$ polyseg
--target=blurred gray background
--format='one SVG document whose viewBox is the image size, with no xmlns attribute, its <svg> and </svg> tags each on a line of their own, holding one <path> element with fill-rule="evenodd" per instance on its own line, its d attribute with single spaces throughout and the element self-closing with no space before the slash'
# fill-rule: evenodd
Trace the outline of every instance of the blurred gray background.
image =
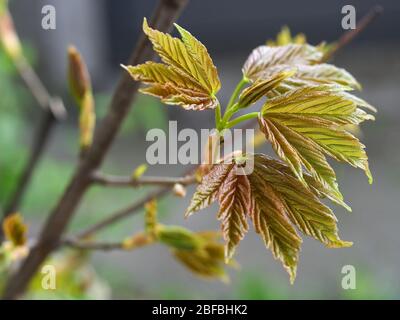
<svg viewBox="0 0 400 320">
<path fill-rule="evenodd" d="M 242 269 L 230 271 L 231 284 L 227 285 L 218 282 L 199 280 L 179 266 L 162 247 L 157 246 L 129 253 L 96 253 L 93 258 L 95 268 L 113 289 L 113 296 L 119 298 L 312 298 L 400 298 L 400 239 L 399 235 L 400 213 L 398 202 L 400 194 L 400 108 L 400 38 L 399 34 L 400 2 L 387 0 L 339 1 L 252 1 L 190 1 L 178 22 L 207 46 L 218 68 L 223 87 L 220 93 L 220 100 L 224 105 L 241 75 L 241 67 L 249 52 L 255 47 L 274 37 L 283 25 L 288 25 L 293 33 L 304 32 L 310 43 L 317 44 L 323 40 L 334 41 L 343 33 L 341 26 L 341 7 L 346 4 L 355 5 L 358 20 L 374 5 L 378 4 L 385 8 L 384 15 L 378 19 L 350 45 L 336 56 L 334 63 L 349 70 L 364 85 L 360 96 L 379 108 L 376 122 L 365 124 L 362 129 L 362 140 L 367 146 L 374 182 L 371 186 L 362 172 L 344 165 L 334 164 L 342 191 L 354 212 L 350 214 L 338 207 L 333 206 L 339 220 L 339 227 L 343 239 L 354 241 L 354 246 L 348 249 L 328 250 L 314 240 L 304 239 L 296 283 L 292 287 L 284 270 L 254 233 L 250 232 L 238 249 L 237 259 Z M 66 47 L 70 44 L 76 45 L 87 61 L 99 101 L 104 102 L 115 85 L 121 70 L 118 64 L 125 63 L 140 33 L 143 17 L 150 17 L 156 1 L 104 0 L 14 0 L 11 7 L 18 32 L 35 53 L 37 69 L 51 91 L 65 97 L 70 113 L 69 120 L 58 127 L 50 145 L 47 163 L 35 177 L 34 185 L 37 190 L 47 184 L 48 197 L 36 190 L 27 195 L 23 213 L 31 215 L 32 232 L 36 232 L 38 226 L 60 195 L 76 160 L 76 112 L 67 94 L 66 79 Z M 71 228 L 77 230 L 130 203 L 146 190 L 106 190 L 95 188 L 86 197 Z M 135 131 L 124 131 L 116 142 L 105 166 L 109 173 L 128 174 L 137 165 L 145 161 L 145 127 Z M 219 228 L 215 216 L 215 206 L 183 221 L 183 213 L 189 201 L 189 196 L 182 201 L 171 197 L 161 205 L 163 222 L 181 224 L 196 230 Z M 177 120 L 179 127 L 209 128 L 214 124 L 213 112 L 186 112 L 176 107 L 155 106 L 163 110 L 165 119 Z M 116 239 L 142 227 L 142 218 L 138 216 L 103 234 L 103 238 Z M 40 28 L 41 9 L 44 4 L 54 4 L 57 14 L 57 30 L 47 31 Z M 357 290 L 350 292 L 341 289 L 342 265 L 355 265 L 357 272 Z M 35 106 L 27 108 L 26 127 L 17 140 L 28 149 L 35 119 Z M 178 175 L 184 168 L 176 166 L 150 168 L 149 175 Z M 51 162 L 64 163 L 65 169 L 51 173 Z M 265 144 L 259 151 L 272 152 Z M 134 108 L 146 108 L 146 103 L 138 104 Z"/>
</svg>

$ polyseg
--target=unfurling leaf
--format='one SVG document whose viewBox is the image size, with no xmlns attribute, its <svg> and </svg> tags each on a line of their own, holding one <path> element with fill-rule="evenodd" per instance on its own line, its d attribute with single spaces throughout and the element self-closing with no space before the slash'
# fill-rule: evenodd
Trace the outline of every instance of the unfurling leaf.
<svg viewBox="0 0 400 320">
<path fill-rule="evenodd" d="M 290 30 L 288 26 L 283 26 L 280 32 L 277 34 L 276 41 L 272 40 L 269 40 L 265 43 L 269 46 L 281 46 L 293 43 L 294 44 L 305 44 L 306 42 L 306 36 L 302 33 L 297 34 L 293 37 Z"/>
<path fill-rule="evenodd" d="M 332 157 L 338 161 L 346 162 L 355 167 L 363 169 L 372 183 L 372 177 L 368 167 L 368 160 L 362 143 L 343 128 L 345 124 L 357 124 L 374 118 L 359 107 L 350 94 L 341 92 L 334 87 L 324 85 L 306 87 L 291 91 L 286 94 L 268 100 L 263 107 L 259 117 L 260 128 L 264 133 L 267 140 L 271 142 L 273 148 L 280 158 L 287 162 L 297 177 L 303 181 L 303 167 L 307 169 L 315 178 L 327 188 L 331 190 L 331 194 L 338 202 L 342 202 L 343 198 L 338 189 L 335 173 L 327 161 L 325 155 Z"/>
<path fill-rule="evenodd" d="M 135 168 L 135 169 L 132 174 L 132 179 L 135 180 L 136 180 L 142 177 L 147 170 L 148 168 L 147 164 L 142 164 Z"/>
<path fill-rule="evenodd" d="M 202 241 L 202 246 L 194 250 L 176 249 L 172 249 L 172 253 L 174 254 L 175 258 L 195 274 L 196 274 L 202 277 L 211 278 L 218 278 L 225 282 L 229 280 L 224 267 L 225 266 L 224 259 L 224 245 L 217 240 L 220 238 L 220 234 L 215 232 L 199 232 L 195 234 Z"/>
<path fill-rule="evenodd" d="M 239 103 L 240 108 L 245 108 L 256 102 L 263 97 L 267 95 L 268 92 L 278 86 L 284 80 L 289 77 L 293 76 L 297 72 L 294 70 L 288 70 L 286 71 L 279 72 L 265 79 L 260 79 L 256 81 L 251 85 L 243 90 L 239 97 Z"/>
<path fill-rule="evenodd" d="M 145 232 L 129 238 L 123 242 L 123 248 L 127 250 L 132 249 L 155 242 L 161 243 L 169 247 L 175 258 L 193 272 L 198 275 L 206 277 L 219 278 L 226 281 L 227 277 L 224 268 L 224 245 L 218 241 L 222 235 L 218 232 L 209 231 L 205 232 L 194 232 L 183 227 L 171 225 L 165 225 L 158 223 L 156 216 L 157 212 L 157 203 L 155 199 L 145 204 Z"/>
<path fill-rule="evenodd" d="M 143 29 L 145 33 L 149 38 L 153 45 L 154 50 L 158 53 L 164 63 L 147 62 L 147 63 L 135 66 L 129 66 L 125 67 L 134 80 L 143 82 L 150 85 L 140 92 L 158 97 L 166 104 L 177 105 L 189 110 L 198 110 L 211 109 L 216 107 L 218 103 L 215 94 L 220 90 L 220 83 L 216 69 L 204 45 L 191 35 L 188 31 L 177 25 L 175 25 L 182 36 L 182 40 L 153 29 L 148 26 L 146 18 L 143 23 Z"/>
<path fill-rule="evenodd" d="M 86 65 L 76 48 L 72 46 L 68 48 L 68 58 L 69 62 L 68 69 L 68 74 L 70 91 L 80 109 L 80 117 L 79 121 L 80 129 L 80 144 L 82 149 L 84 150 L 91 146 L 94 132 L 96 119 L 95 108 L 90 78 Z"/>
<path fill-rule="evenodd" d="M 174 248 L 186 250 L 195 250 L 203 246 L 203 239 L 193 232 L 185 228 L 178 226 L 169 226 L 159 225 L 157 228 L 156 235 L 157 239 L 162 243 Z"/>
<path fill-rule="evenodd" d="M 3 228 L 4 234 L 6 239 L 12 243 L 14 247 L 24 246 L 27 241 L 27 235 L 28 227 L 24 222 L 23 218 L 20 213 L 15 213 L 6 217 L 3 222 Z"/>
<path fill-rule="evenodd" d="M 203 179 L 198 187 L 187 212 L 189 214 L 206 207 L 217 200 L 220 205 L 218 217 L 222 222 L 222 229 L 225 242 L 225 259 L 231 258 L 236 247 L 248 229 L 248 220 L 251 220 L 257 233 L 261 234 L 266 246 L 271 250 L 275 258 L 281 260 L 285 268 L 289 272 L 292 283 L 295 278 L 301 239 L 297 233 L 295 227 L 302 232 L 320 241 L 329 247 L 349 247 L 351 243 L 340 240 L 337 232 L 336 219 L 331 210 L 319 200 L 330 192 L 311 175 L 304 174 L 304 178 L 308 181 L 309 188 L 300 182 L 287 165 L 279 161 L 271 159 L 264 155 L 255 155 L 252 159 L 249 155 L 247 161 L 254 161 L 254 170 L 250 175 L 238 174 L 243 169 L 235 163 L 235 157 L 229 164 L 226 160 L 222 163 L 214 165 L 210 172 Z"/>
<path fill-rule="evenodd" d="M 11 14 L 9 12 L 7 6 L 7 1 L 3 0 L 0 0 L 0 42 L 5 52 L 10 58 L 14 60 L 19 58 L 22 54 L 22 50 L 19 38 L 15 30 L 14 25 Z"/>
</svg>

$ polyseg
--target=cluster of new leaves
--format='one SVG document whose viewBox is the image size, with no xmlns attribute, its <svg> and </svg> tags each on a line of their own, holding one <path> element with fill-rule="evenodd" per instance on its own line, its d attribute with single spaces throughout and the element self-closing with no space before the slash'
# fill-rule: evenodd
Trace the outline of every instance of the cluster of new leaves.
<svg viewBox="0 0 400 320">
<path fill-rule="evenodd" d="M 324 62 L 325 45 L 315 46 L 307 44 L 304 36 L 300 35 L 293 38 L 288 29 L 281 32 L 276 42 L 261 46 L 253 50 L 242 68 L 243 78 L 234 92 L 223 117 L 215 95 L 220 87 L 217 71 L 205 47 L 188 32 L 177 25 L 182 40 L 149 28 L 145 19 L 143 27 L 154 48 L 165 64 L 149 62 L 141 65 L 125 67 L 133 78 L 149 85 L 142 92 L 160 97 L 165 103 L 181 105 L 186 109 L 202 110 L 216 108 L 216 125 L 218 130 L 230 128 L 242 121 L 257 117 L 260 129 L 283 162 L 276 161 L 262 155 L 246 155 L 248 161 L 254 161 L 254 171 L 250 174 L 236 174 L 242 170 L 233 156 L 230 163 L 224 161 L 208 167 L 191 202 L 187 215 L 206 207 L 216 200 L 220 205 L 218 219 L 222 221 L 222 230 L 226 241 L 225 256 L 227 260 L 231 258 L 237 245 L 248 229 L 248 220 L 252 221 L 256 231 L 262 235 L 266 245 L 288 270 L 293 281 L 295 276 L 301 240 L 295 229 L 319 240 L 329 247 L 347 247 L 352 243 L 340 241 L 337 233 L 336 218 L 328 207 L 321 202 L 320 198 L 328 198 L 350 210 L 344 202 L 337 183 L 335 173 L 327 160 L 327 156 L 341 162 L 345 162 L 366 172 L 371 183 L 372 178 L 363 144 L 347 130 L 349 125 L 358 125 L 364 121 L 375 119 L 367 110 L 376 110 L 366 102 L 350 93 L 353 89 L 360 89 L 360 85 L 354 77 L 345 70 Z M 260 111 L 243 115 L 229 122 L 235 113 L 251 106 L 262 98 L 267 98 Z"/>
</svg>

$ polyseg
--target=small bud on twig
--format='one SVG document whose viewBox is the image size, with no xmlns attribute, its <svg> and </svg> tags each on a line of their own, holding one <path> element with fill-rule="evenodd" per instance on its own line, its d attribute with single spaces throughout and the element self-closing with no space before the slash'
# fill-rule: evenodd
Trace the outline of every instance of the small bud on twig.
<svg viewBox="0 0 400 320">
<path fill-rule="evenodd" d="M 0 0 L 0 41 L 3 48 L 6 53 L 12 60 L 16 60 L 21 57 L 22 53 L 21 43 L 17 34 L 15 30 L 13 21 L 11 16 L 7 8 L 7 1 Z"/>
<path fill-rule="evenodd" d="M 69 62 L 68 73 L 70 90 L 72 95 L 75 99 L 80 109 L 80 144 L 82 149 L 84 150 L 91 146 L 92 143 L 96 117 L 94 107 L 94 102 L 91 85 L 90 77 L 85 63 L 76 48 L 71 46 L 68 50 L 68 56 Z"/>
</svg>

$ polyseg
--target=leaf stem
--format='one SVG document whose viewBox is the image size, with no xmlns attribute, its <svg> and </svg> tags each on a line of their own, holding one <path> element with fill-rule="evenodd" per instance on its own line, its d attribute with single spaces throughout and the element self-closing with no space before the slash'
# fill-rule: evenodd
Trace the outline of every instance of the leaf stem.
<svg viewBox="0 0 400 320">
<path fill-rule="evenodd" d="M 259 112 L 252 112 L 238 117 L 231 121 L 230 121 L 226 124 L 226 128 L 231 128 L 244 121 L 249 120 L 255 118 L 257 118 L 259 114 Z"/>
<path fill-rule="evenodd" d="M 248 79 L 243 76 L 243 77 L 236 87 L 231 96 L 227 106 L 227 111 L 233 106 L 240 93 L 242 89 L 249 81 Z"/>
<path fill-rule="evenodd" d="M 224 114 L 221 120 L 221 112 L 220 107 L 219 105 L 219 109 L 217 105 L 216 116 L 216 128 L 220 131 L 224 129 L 226 124 L 234 113 L 239 109 L 239 107 L 237 103 L 235 103 L 242 89 L 249 81 L 246 77 L 243 77 L 237 85 L 232 94 L 230 98 Z"/>
<path fill-rule="evenodd" d="M 221 107 L 219 102 L 218 102 L 215 112 L 215 125 L 218 130 L 218 128 L 219 127 L 221 120 Z"/>
</svg>

